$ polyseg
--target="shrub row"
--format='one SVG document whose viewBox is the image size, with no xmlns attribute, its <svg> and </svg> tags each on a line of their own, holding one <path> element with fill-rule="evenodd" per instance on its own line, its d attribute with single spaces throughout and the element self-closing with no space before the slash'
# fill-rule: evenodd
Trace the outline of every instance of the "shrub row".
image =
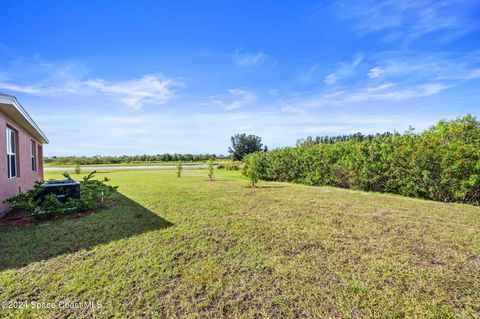
<svg viewBox="0 0 480 319">
<path fill-rule="evenodd" d="M 452 121 L 441 121 L 426 131 L 415 135 L 412 130 L 402 134 L 382 134 L 366 140 L 353 139 L 329 144 L 303 145 L 278 149 L 268 152 L 260 152 L 248 155 L 245 161 L 247 170 L 253 163 L 261 180 L 288 181 L 312 185 L 329 185 L 338 187 L 380 192 L 385 192 L 440 201 L 480 204 L 480 123 L 475 117 L 468 115 Z"/>
</svg>

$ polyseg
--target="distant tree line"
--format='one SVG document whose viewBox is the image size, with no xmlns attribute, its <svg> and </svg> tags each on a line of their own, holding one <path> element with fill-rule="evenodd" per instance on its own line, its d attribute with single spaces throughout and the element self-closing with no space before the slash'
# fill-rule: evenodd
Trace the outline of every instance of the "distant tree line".
<svg viewBox="0 0 480 319">
<path fill-rule="evenodd" d="M 365 135 L 359 132 L 354 134 L 331 136 L 317 136 L 315 137 L 309 136 L 306 138 L 297 140 L 296 146 L 302 145 L 307 146 L 322 144 L 333 144 L 338 142 L 353 141 L 363 141 L 367 140 L 370 141 L 376 138 L 382 137 L 401 136 L 397 131 L 393 133 L 389 132 Z M 414 131 L 411 127 L 409 131 Z"/>
<path fill-rule="evenodd" d="M 385 192 L 440 201 L 480 204 L 480 123 L 474 116 L 468 115 L 451 121 L 440 121 L 429 129 L 419 134 L 414 134 L 412 128 L 403 134 L 389 133 L 374 135 L 365 135 L 357 134 L 335 137 L 308 138 L 299 142 L 296 147 L 286 147 L 267 152 L 257 152 L 246 156 L 244 171 L 260 180 L 288 181 L 312 185 L 329 185 L 338 187 L 380 192 Z"/>
<path fill-rule="evenodd" d="M 147 155 L 148 154 L 141 155 L 101 156 L 62 156 L 64 157 L 58 156 L 47 157 L 44 159 L 45 163 L 49 163 L 63 165 L 74 165 L 78 164 L 82 165 L 103 164 L 120 164 L 137 163 L 160 162 L 193 162 L 206 161 L 210 159 L 225 159 L 230 157 L 224 155 L 208 154 L 177 154 L 163 153 L 165 154 Z"/>
</svg>

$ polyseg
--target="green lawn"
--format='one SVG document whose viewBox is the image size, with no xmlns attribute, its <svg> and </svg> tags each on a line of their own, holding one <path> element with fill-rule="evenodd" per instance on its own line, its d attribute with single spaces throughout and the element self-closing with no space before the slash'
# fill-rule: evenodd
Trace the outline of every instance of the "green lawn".
<svg viewBox="0 0 480 319">
<path fill-rule="evenodd" d="M 393 196 L 330 188 L 309 187 L 284 183 L 260 183 L 260 188 L 250 190 L 239 172 L 216 171 L 217 181 L 207 181 L 207 170 L 185 170 L 181 179 L 175 178 L 175 169 L 103 172 L 119 187 L 118 206 L 90 216 L 23 228 L 0 228 L 0 301 L 76 302 L 93 301 L 102 304 L 98 309 L 0 309 L 0 317 L 45 318 L 94 317 L 99 318 L 224 317 L 411 318 L 480 318 L 480 207 L 432 202 Z M 58 178 L 60 174 L 48 173 L 46 178 Z"/>
</svg>

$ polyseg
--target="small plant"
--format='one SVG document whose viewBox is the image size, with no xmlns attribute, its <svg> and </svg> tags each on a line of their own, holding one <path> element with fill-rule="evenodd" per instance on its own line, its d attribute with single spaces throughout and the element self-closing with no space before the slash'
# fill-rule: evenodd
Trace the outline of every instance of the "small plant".
<svg viewBox="0 0 480 319">
<path fill-rule="evenodd" d="M 178 178 L 182 177 L 181 176 L 182 170 L 182 166 L 180 161 L 178 161 L 176 167 L 177 167 L 177 171 L 176 173 Z"/>
<path fill-rule="evenodd" d="M 256 188 L 260 177 L 260 172 L 258 164 L 255 157 L 254 158 L 253 154 L 245 157 L 245 165 L 242 172 L 249 180 L 252 188 Z"/>
<path fill-rule="evenodd" d="M 208 163 L 208 176 L 210 181 L 213 181 L 214 177 L 214 170 L 213 159 L 209 159 L 207 163 Z"/>
<path fill-rule="evenodd" d="M 77 163 L 74 169 L 75 174 L 79 175 L 81 172 L 81 168 L 79 164 Z"/>
</svg>

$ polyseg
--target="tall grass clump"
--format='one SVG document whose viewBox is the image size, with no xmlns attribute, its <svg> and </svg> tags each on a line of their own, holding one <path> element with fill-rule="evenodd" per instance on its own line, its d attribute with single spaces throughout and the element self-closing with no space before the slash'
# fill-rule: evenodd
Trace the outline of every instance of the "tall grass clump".
<svg viewBox="0 0 480 319">
<path fill-rule="evenodd" d="M 245 159 L 246 166 L 254 165 L 259 179 L 279 181 L 288 181 L 311 185 L 325 185 L 370 191 L 394 193 L 406 196 L 449 202 L 480 204 L 480 123 L 474 116 L 469 115 L 450 121 L 440 121 L 429 129 L 419 134 L 415 134 L 410 130 L 403 134 L 393 133 L 378 134 L 374 136 L 361 137 L 357 135 L 352 138 L 326 142 L 315 142 L 301 143 L 295 147 L 282 148 L 267 152 L 260 152 L 248 155 Z"/>
</svg>

